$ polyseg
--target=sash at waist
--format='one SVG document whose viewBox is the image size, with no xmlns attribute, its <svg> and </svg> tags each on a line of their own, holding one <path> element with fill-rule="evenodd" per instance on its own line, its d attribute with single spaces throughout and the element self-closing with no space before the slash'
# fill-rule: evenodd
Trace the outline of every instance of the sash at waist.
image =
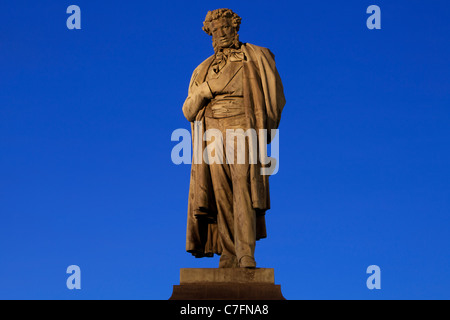
<svg viewBox="0 0 450 320">
<path fill-rule="evenodd" d="M 205 112 L 205 116 L 213 118 L 222 118 L 235 116 L 240 115 L 245 113 L 243 103 L 243 97 L 232 97 L 234 98 L 215 99 L 211 100 L 211 101 L 206 108 Z"/>
</svg>

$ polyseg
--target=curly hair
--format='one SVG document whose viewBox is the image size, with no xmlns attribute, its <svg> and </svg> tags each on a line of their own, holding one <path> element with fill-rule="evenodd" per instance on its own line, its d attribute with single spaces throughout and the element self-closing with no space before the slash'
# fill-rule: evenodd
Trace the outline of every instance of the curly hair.
<svg viewBox="0 0 450 320">
<path fill-rule="evenodd" d="M 210 29 L 210 25 L 211 21 L 221 18 L 221 17 L 228 18 L 231 20 L 232 25 L 236 30 L 238 33 L 240 26 L 242 18 L 239 16 L 231 10 L 229 9 L 221 8 L 223 9 L 217 9 L 212 11 L 208 11 L 204 22 L 203 23 L 203 28 L 202 28 L 208 35 L 212 35 L 212 33 Z"/>
</svg>

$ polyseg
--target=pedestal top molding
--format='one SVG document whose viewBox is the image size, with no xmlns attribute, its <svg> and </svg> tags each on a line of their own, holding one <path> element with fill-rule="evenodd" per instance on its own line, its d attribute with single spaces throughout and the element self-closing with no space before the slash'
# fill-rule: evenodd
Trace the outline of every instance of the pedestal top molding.
<svg viewBox="0 0 450 320">
<path fill-rule="evenodd" d="M 270 268 L 257 268 L 255 269 L 239 268 L 182 268 L 180 271 L 180 284 L 182 285 L 186 284 L 205 283 L 250 283 L 254 284 L 258 283 L 263 284 L 274 284 L 274 269 Z"/>
</svg>

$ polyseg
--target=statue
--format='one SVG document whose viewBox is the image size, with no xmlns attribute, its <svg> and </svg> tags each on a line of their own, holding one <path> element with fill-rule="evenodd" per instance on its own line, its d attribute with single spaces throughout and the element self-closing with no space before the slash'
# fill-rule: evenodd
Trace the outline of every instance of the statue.
<svg viewBox="0 0 450 320">
<path fill-rule="evenodd" d="M 219 268 L 255 268 L 256 264 L 254 256 L 256 241 L 266 237 L 265 213 L 270 207 L 268 175 L 261 174 L 261 168 L 265 166 L 261 161 L 248 161 L 251 135 L 243 133 L 250 129 L 255 131 L 277 129 L 285 102 L 282 83 L 276 68 L 274 56 L 269 49 L 246 43 L 240 43 L 238 33 L 242 19 L 230 9 L 218 9 L 207 13 L 202 29 L 212 37 L 214 53 L 194 70 L 190 81 L 188 95 L 182 109 L 185 116 L 191 123 L 193 140 L 194 158 L 197 150 L 205 150 L 204 156 L 206 161 L 192 161 L 188 206 L 186 250 L 196 257 L 211 257 L 215 254 L 220 255 Z M 226 136 L 228 130 L 233 130 L 238 139 L 243 136 L 247 149 L 234 148 L 234 140 L 222 139 L 216 134 L 210 139 L 203 137 L 203 130 L 222 133 L 222 137 Z M 240 155 L 245 155 L 246 162 L 236 161 Z M 222 157 L 226 154 L 226 161 L 210 161 Z M 264 149 L 273 137 L 268 136 Z"/>
</svg>

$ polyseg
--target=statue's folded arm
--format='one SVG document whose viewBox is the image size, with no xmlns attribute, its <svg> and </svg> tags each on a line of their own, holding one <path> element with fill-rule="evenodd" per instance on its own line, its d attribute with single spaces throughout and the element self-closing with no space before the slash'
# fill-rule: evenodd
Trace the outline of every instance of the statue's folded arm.
<svg viewBox="0 0 450 320">
<path fill-rule="evenodd" d="M 190 91 L 188 96 L 184 103 L 182 110 L 184 115 L 188 121 L 193 122 L 196 116 L 200 109 L 206 105 L 208 101 L 212 99 L 213 97 L 212 93 L 207 82 L 204 82 L 198 86 L 196 82 L 189 91 Z"/>
</svg>

